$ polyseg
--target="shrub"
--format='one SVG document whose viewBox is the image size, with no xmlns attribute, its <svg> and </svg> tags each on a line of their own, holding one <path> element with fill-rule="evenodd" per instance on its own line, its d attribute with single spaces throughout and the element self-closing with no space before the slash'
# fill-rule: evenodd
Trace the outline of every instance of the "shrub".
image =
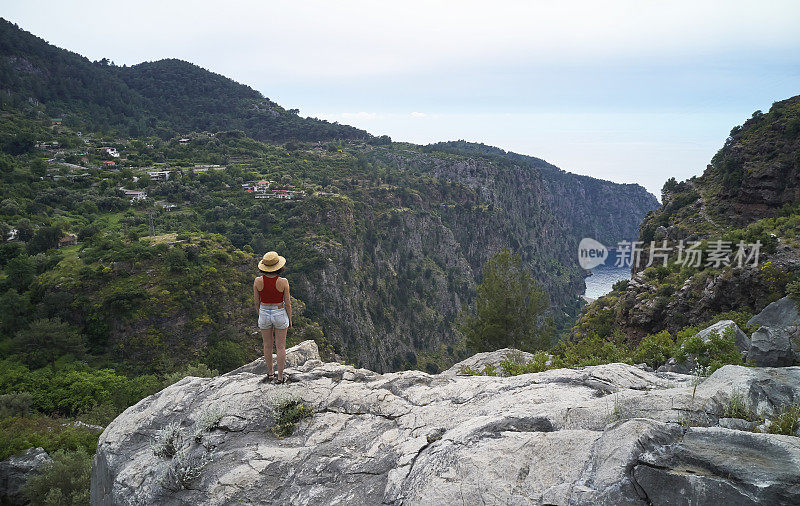
<svg viewBox="0 0 800 506">
<path fill-rule="evenodd" d="M 800 281 L 794 281 L 786 285 L 786 293 L 791 299 L 795 301 L 796 304 L 800 305 Z"/>
<path fill-rule="evenodd" d="M 173 422 L 160 429 L 150 441 L 150 448 L 155 456 L 164 457 L 171 457 L 175 455 L 180 451 L 183 444 L 184 438 L 183 432 L 178 422 Z"/>
<path fill-rule="evenodd" d="M 206 361 L 211 368 L 223 372 L 228 372 L 244 364 L 247 360 L 246 351 L 242 346 L 230 340 L 221 340 L 210 346 L 207 352 Z"/>
<path fill-rule="evenodd" d="M 737 390 L 733 392 L 723 413 L 723 417 L 730 418 L 738 418 L 751 421 L 755 421 L 757 417 L 747 406 L 745 396 Z"/>
<path fill-rule="evenodd" d="M 666 363 L 669 358 L 675 354 L 675 344 L 672 337 L 668 331 L 663 331 L 656 334 L 645 336 L 632 353 L 632 358 L 635 363 L 645 363 L 652 368 L 656 368 Z"/>
<path fill-rule="evenodd" d="M 32 403 L 32 395 L 28 392 L 11 392 L 11 393 L 0 395 L 0 418 L 6 418 L 14 416 L 25 416 L 30 408 Z"/>
<path fill-rule="evenodd" d="M 709 374 L 726 364 L 744 365 L 741 356 L 735 341 L 732 328 L 726 328 L 722 336 L 717 333 L 712 333 L 707 336 L 709 340 L 705 341 L 701 337 L 695 336 L 690 337 L 685 340 L 677 354 L 676 358 L 680 361 L 685 360 L 690 353 L 695 356 L 699 365 L 704 368 L 707 368 Z"/>
<path fill-rule="evenodd" d="M 161 477 L 160 482 L 163 487 L 169 490 L 176 491 L 187 488 L 191 481 L 199 477 L 203 470 L 213 459 L 213 452 L 191 452 L 187 449 L 184 449 L 175 454 Z"/>
<path fill-rule="evenodd" d="M 288 397 L 289 398 L 277 399 L 273 405 L 273 416 L 275 421 L 271 431 L 277 436 L 281 438 L 291 436 L 294 432 L 296 425 L 303 419 L 313 415 L 313 409 L 305 405 L 300 399 Z"/>
<path fill-rule="evenodd" d="M 618 362 L 630 362 L 628 348 L 623 343 L 619 343 L 605 339 L 597 335 L 593 335 L 572 343 L 560 343 L 554 350 L 554 355 L 558 356 L 565 367 L 586 366 L 597 365 Z"/>
<path fill-rule="evenodd" d="M 550 357 L 545 351 L 539 351 L 534 353 L 533 357 L 528 363 L 520 363 L 519 361 L 508 358 L 500 362 L 500 367 L 505 371 L 508 376 L 512 376 L 529 373 L 535 373 L 544 371 L 550 368 L 547 363 Z"/>
<path fill-rule="evenodd" d="M 193 429 L 195 441 L 199 441 L 202 437 L 202 433 L 212 430 L 218 426 L 220 421 L 225 415 L 225 409 L 219 405 L 213 405 L 205 408 L 200 412 L 196 421 Z"/>
<path fill-rule="evenodd" d="M 42 447 L 50 454 L 58 450 L 75 450 L 81 447 L 86 448 L 96 448 L 99 434 L 86 429 L 62 425 L 69 422 L 69 420 L 42 416 L 27 416 L 25 417 L 13 417 L 0 420 L 0 460 L 24 451 L 32 447 Z"/>
<path fill-rule="evenodd" d="M 768 429 L 769 433 L 794 436 L 800 424 L 800 404 L 795 404 L 793 405 L 785 405 L 772 419 Z"/>
<path fill-rule="evenodd" d="M 39 469 L 39 473 L 30 475 L 22 489 L 23 494 L 35 505 L 84 505 L 89 503 L 90 489 L 91 455 L 82 447 L 74 451 L 59 450 L 52 454 L 52 462 L 45 463 Z"/>
</svg>

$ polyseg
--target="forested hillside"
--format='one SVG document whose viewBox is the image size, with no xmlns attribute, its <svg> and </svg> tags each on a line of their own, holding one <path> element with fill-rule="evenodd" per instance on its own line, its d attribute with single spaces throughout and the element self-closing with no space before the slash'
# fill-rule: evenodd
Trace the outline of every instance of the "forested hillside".
<svg viewBox="0 0 800 506">
<path fill-rule="evenodd" d="M 27 102 L 44 104 L 44 114 L 62 119 L 64 124 L 78 130 L 109 132 L 113 131 L 125 136 L 156 135 L 164 139 L 194 131 L 240 130 L 258 140 L 281 141 L 291 140 L 310 141 L 337 139 L 371 139 L 369 134 L 357 128 L 299 116 L 296 110 L 286 110 L 251 88 L 187 62 L 172 59 L 142 63 L 131 67 L 117 66 L 107 59 L 93 62 L 75 53 L 55 47 L 0 17 L 0 88 L 4 93 L 3 103 L 17 106 Z"/>
</svg>

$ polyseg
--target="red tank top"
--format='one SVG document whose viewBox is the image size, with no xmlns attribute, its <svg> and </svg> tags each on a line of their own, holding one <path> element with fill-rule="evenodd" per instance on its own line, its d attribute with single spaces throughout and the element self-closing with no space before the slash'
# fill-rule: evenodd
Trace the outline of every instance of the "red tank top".
<svg viewBox="0 0 800 506">
<path fill-rule="evenodd" d="M 260 292 L 260 299 L 261 303 L 270 304 L 276 304 L 284 301 L 284 294 L 276 289 L 276 282 L 279 276 L 271 277 L 264 275 L 263 277 L 263 288 Z"/>
</svg>

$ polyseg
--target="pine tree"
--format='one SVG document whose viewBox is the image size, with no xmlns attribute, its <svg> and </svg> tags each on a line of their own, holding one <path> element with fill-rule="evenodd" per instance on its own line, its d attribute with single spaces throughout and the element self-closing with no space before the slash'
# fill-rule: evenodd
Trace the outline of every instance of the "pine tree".
<svg viewBox="0 0 800 506">
<path fill-rule="evenodd" d="M 462 311 L 461 331 L 465 335 L 467 347 L 476 352 L 492 351 L 507 347 L 511 347 L 527 351 L 532 351 L 549 347 L 552 330 L 552 322 L 544 316 L 549 304 L 547 295 L 530 273 L 522 268 L 519 254 L 512 254 L 510 250 L 503 249 L 488 260 L 483 269 L 483 279 L 477 288 L 477 297 L 475 305 L 475 315 Z"/>
</svg>

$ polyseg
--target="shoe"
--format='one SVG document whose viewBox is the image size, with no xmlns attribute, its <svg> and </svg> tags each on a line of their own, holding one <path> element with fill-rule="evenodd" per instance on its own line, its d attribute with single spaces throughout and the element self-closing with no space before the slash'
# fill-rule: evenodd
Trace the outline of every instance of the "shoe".
<svg viewBox="0 0 800 506">
<path fill-rule="evenodd" d="M 268 374 L 259 382 L 262 383 L 271 383 L 273 382 L 275 378 L 275 374 Z"/>
<path fill-rule="evenodd" d="M 282 379 L 278 379 L 277 376 L 275 378 L 273 382 L 273 384 L 279 385 L 287 382 L 287 378 L 285 374 L 284 377 Z"/>
</svg>

